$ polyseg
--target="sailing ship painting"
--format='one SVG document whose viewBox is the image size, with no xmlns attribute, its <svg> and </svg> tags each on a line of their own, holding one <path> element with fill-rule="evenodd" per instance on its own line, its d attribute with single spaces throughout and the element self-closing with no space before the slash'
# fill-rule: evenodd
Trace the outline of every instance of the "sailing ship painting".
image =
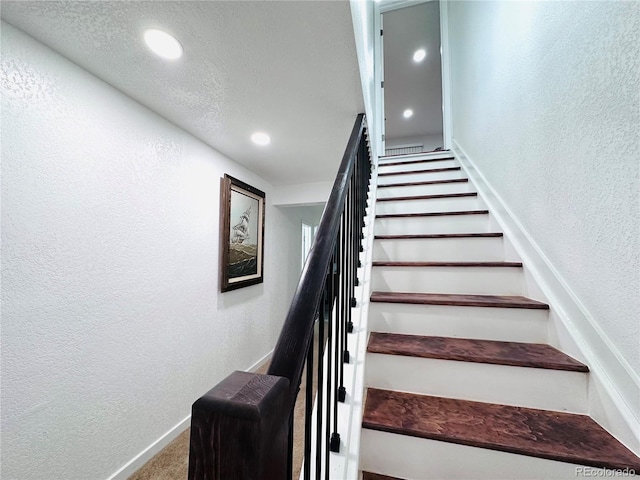
<svg viewBox="0 0 640 480">
<path fill-rule="evenodd" d="M 236 191 L 232 190 L 231 195 L 231 214 L 230 219 L 232 223 L 230 230 L 229 245 L 229 252 L 228 275 L 230 279 L 250 275 L 254 275 L 258 273 L 258 256 L 257 252 L 258 246 L 258 223 L 257 218 L 258 200 Z M 253 215 L 251 211 L 256 211 Z"/>
<path fill-rule="evenodd" d="M 230 176 L 226 175 L 222 178 L 221 201 L 222 214 L 221 237 L 221 291 L 226 291 L 263 282 L 263 246 L 265 193 Z"/>
</svg>

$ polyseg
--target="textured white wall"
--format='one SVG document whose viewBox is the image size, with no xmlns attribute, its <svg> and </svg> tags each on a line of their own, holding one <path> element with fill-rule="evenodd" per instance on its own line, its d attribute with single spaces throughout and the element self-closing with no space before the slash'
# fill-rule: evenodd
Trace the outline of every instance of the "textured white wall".
<svg viewBox="0 0 640 480">
<path fill-rule="evenodd" d="M 273 197 L 273 204 L 279 206 L 302 205 L 310 205 L 327 202 L 333 186 L 333 181 L 327 182 L 317 182 L 278 186 L 274 188 Z"/>
<path fill-rule="evenodd" d="M 448 2 L 450 34 L 454 137 L 502 198 L 604 332 L 636 373 L 640 372 L 640 339 L 639 134 L 640 130 L 639 81 L 640 4 L 636 2 L 501 2 Z"/>
<path fill-rule="evenodd" d="M 190 414 L 191 403 L 231 371 L 250 367 L 273 348 L 300 272 L 299 252 L 300 223 L 270 204 L 271 185 L 19 31 L 2 22 L 1 92 L 2 96 L 2 479 L 106 479 Z M 227 172 L 267 192 L 265 283 L 224 294 L 218 294 L 219 178 Z"/>
</svg>

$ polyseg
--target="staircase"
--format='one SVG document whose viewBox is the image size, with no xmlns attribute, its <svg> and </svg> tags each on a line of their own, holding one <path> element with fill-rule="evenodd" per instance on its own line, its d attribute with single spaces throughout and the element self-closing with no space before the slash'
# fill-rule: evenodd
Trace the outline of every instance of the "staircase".
<svg viewBox="0 0 640 480">
<path fill-rule="evenodd" d="M 360 462 L 364 480 L 488 479 L 534 479 L 628 476 L 640 473 L 640 459 L 588 416 L 588 366 L 550 345 L 549 305 L 541 298 L 530 298 L 532 280 L 455 159 L 447 151 L 439 157 L 431 155 L 384 158 L 379 163 L 371 288 L 365 382 L 367 388 L 362 427 Z"/>
</svg>

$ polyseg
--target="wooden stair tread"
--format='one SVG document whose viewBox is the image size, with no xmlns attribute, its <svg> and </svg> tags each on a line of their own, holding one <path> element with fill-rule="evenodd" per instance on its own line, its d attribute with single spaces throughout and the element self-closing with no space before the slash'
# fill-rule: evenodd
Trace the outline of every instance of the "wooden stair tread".
<svg viewBox="0 0 640 480">
<path fill-rule="evenodd" d="M 421 170 L 411 170 L 395 172 L 389 172 L 379 173 L 377 177 L 384 176 L 392 176 L 412 174 L 430 173 L 434 173 L 452 171 L 457 171 L 461 170 L 461 167 L 444 167 L 442 168 L 431 169 Z"/>
<path fill-rule="evenodd" d="M 394 187 L 415 186 L 419 186 L 440 184 L 457 183 L 465 183 L 469 181 L 468 178 L 464 178 L 460 179 L 455 179 L 437 180 L 427 181 L 411 182 L 407 182 L 388 184 L 381 184 L 376 187 L 379 188 Z"/>
<path fill-rule="evenodd" d="M 362 480 L 402 480 L 402 479 L 385 475 L 368 472 L 363 471 L 362 474 L 363 472 Z"/>
<path fill-rule="evenodd" d="M 601 468 L 616 469 L 629 468 L 640 472 L 640 459 L 620 443 L 588 416 L 558 412 L 414 394 L 368 388 L 362 426 L 365 428 L 447 442 Z"/>
<path fill-rule="evenodd" d="M 494 267 L 499 268 L 503 267 L 512 268 L 520 268 L 523 266 L 521 262 L 503 262 L 499 261 L 483 262 L 429 262 L 415 261 L 411 262 L 407 261 L 377 261 L 372 263 L 372 267 L 452 267 Z"/>
<path fill-rule="evenodd" d="M 466 210 L 464 211 L 456 211 L 436 212 L 420 213 L 398 214 L 384 214 L 376 215 L 376 218 L 406 218 L 427 217 L 448 216 L 471 215 L 484 215 L 490 212 L 487 210 Z"/>
<path fill-rule="evenodd" d="M 393 303 L 402 303 L 426 305 L 439 305 L 462 306 L 485 307 L 519 308 L 528 309 L 541 309 L 548 310 L 550 305 L 522 296 L 475 295 L 451 294 L 415 293 L 393 292 L 377 292 L 373 291 L 370 298 L 372 302 Z"/>
<path fill-rule="evenodd" d="M 482 238 L 503 237 L 503 233 L 499 232 L 495 232 L 491 233 L 460 233 L 438 234 L 411 234 L 405 235 L 401 234 L 397 235 L 375 235 L 374 240 L 393 240 L 416 239 L 438 239 L 445 238 L 443 239 L 452 238 Z"/>
<path fill-rule="evenodd" d="M 589 372 L 589 367 L 549 345 L 513 342 L 432 336 L 410 335 L 389 333 L 371 332 L 367 348 L 367 352 L 383 354 L 458 361 L 499 365 L 525 367 L 576 372 Z"/>
<path fill-rule="evenodd" d="M 396 161 L 385 163 L 380 163 L 385 159 L 381 158 L 380 161 L 381 161 L 378 166 L 379 167 L 391 166 L 404 165 L 422 163 L 431 162 L 448 161 L 456 159 L 452 156 L 450 157 L 441 158 L 433 159 L 423 159 L 417 160 L 419 159 L 400 161 Z"/>
<path fill-rule="evenodd" d="M 377 199 L 378 202 L 395 201 L 427 200 L 434 199 L 442 199 L 464 197 L 477 197 L 477 192 L 466 192 L 462 193 L 458 193 L 438 194 L 430 195 L 414 196 L 410 196 L 390 197 Z"/>
</svg>

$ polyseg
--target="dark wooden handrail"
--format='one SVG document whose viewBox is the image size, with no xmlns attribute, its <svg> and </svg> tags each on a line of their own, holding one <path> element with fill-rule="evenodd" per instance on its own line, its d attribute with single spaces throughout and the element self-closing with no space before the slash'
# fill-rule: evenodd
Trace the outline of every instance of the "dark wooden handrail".
<svg viewBox="0 0 640 480">
<path fill-rule="evenodd" d="M 354 168 L 357 149 L 365 129 L 364 114 L 359 114 L 356 119 L 335 181 L 317 230 L 316 237 L 307 259 L 296 291 L 274 351 L 268 374 L 287 378 L 290 383 L 290 400 L 295 401 L 309 345 L 313 332 L 313 326 L 326 279 L 326 275 L 334 252 L 334 244 L 339 228 L 350 178 Z"/>
<path fill-rule="evenodd" d="M 355 306 L 354 288 L 358 283 L 357 275 L 370 170 L 370 154 L 366 143 L 364 114 L 358 114 L 353 128 L 291 305 L 275 348 L 267 375 L 242 372 L 234 372 L 195 402 L 192 409 L 188 480 L 288 480 L 292 478 L 293 413 L 305 363 L 307 367 L 305 410 L 305 479 L 311 479 L 312 397 L 314 350 L 312 343 L 316 321 L 318 325 L 318 364 L 317 368 L 318 400 L 315 431 L 316 451 L 314 478 L 319 479 L 321 471 L 329 472 L 330 452 L 339 452 L 341 442 L 337 422 L 337 403 L 345 401 L 346 391 L 343 383 L 344 363 L 349 363 L 348 334 L 352 329 L 351 308 Z M 322 355 L 326 354 L 326 372 Z"/>
</svg>

